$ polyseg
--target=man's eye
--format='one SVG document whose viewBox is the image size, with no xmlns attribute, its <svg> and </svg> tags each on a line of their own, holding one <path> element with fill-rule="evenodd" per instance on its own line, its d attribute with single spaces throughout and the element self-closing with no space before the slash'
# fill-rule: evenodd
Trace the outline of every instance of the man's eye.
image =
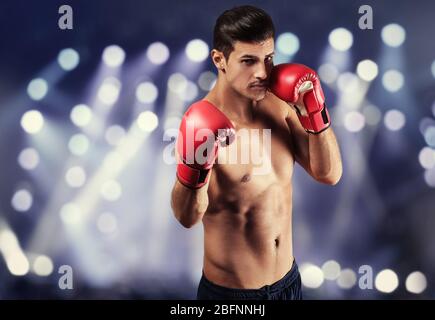
<svg viewBox="0 0 435 320">
<path fill-rule="evenodd" d="M 243 63 L 250 65 L 254 63 L 254 60 L 252 59 L 248 59 L 246 60 L 242 60 L 242 64 Z"/>
<path fill-rule="evenodd" d="M 269 62 L 273 61 L 273 57 L 271 56 L 270 56 L 266 58 L 266 62 Z"/>
</svg>

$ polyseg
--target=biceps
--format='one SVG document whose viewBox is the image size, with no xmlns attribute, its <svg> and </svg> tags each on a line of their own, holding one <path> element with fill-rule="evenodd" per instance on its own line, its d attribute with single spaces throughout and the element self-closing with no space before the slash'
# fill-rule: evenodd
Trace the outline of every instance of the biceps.
<svg viewBox="0 0 435 320">
<path fill-rule="evenodd" d="M 310 165 L 309 152 L 309 148 L 308 133 L 306 133 L 304 129 L 300 126 L 299 122 L 295 122 L 295 119 L 287 118 L 286 120 L 290 130 L 291 141 L 293 153 L 295 158 L 295 161 L 301 165 L 308 173 L 311 173 Z"/>
<path fill-rule="evenodd" d="M 297 142 L 297 143 L 294 144 L 296 145 L 295 158 L 296 162 L 299 163 L 311 176 L 311 171 L 310 160 L 308 144 L 305 140 L 301 141 L 300 137 Z"/>
</svg>

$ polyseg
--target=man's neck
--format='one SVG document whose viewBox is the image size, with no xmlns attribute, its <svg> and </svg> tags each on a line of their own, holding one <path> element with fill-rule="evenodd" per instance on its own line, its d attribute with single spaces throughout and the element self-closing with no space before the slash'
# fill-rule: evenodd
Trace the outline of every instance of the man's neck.
<svg viewBox="0 0 435 320">
<path fill-rule="evenodd" d="M 218 79 L 214 87 L 204 99 L 208 100 L 227 115 L 228 117 L 237 121 L 245 122 L 249 122 L 253 121 L 254 117 L 254 110 L 257 104 L 257 102 L 245 97 L 241 95 L 225 83 Z"/>
</svg>

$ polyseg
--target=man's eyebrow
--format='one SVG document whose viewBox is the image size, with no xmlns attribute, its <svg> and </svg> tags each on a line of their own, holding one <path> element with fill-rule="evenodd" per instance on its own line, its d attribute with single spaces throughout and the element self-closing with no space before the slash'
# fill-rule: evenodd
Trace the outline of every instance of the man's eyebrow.
<svg viewBox="0 0 435 320">
<path fill-rule="evenodd" d="M 258 57 L 254 55 L 246 54 L 240 57 L 241 59 L 244 58 L 258 59 Z"/>
<path fill-rule="evenodd" d="M 247 54 L 246 54 L 242 56 L 241 55 L 240 59 L 245 58 L 258 59 L 258 56 Z M 266 56 L 266 57 L 273 56 L 274 54 L 274 52 L 271 53 L 267 55 Z"/>
</svg>

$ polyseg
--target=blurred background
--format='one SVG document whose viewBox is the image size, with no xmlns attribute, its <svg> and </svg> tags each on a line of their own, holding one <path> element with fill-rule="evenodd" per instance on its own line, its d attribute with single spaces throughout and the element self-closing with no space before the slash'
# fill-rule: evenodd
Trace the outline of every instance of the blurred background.
<svg viewBox="0 0 435 320">
<path fill-rule="evenodd" d="M 319 72 L 343 157 L 344 173 L 340 183 L 334 187 L 317 184 L 298 165 L 293 178 L 294 194 L 294 250 L 301 270 L 305 299 L 435 299 L 435 42 L 435 1 L 249 1 L 96 1 L 17 1 L 0 2 L 0 299 L 34 298 L 79 299 L 194 299 L 202 268 L 203 232 L 201 224 L 186 230 L 174 219 L 170 204 L 170 194 L 175 178 L 175 167 L 171 152 L 181 115 L 192 102 L 202 98 L 215 83 L 216 71 L 209 58 L 214 21 L 225 10 L 237 5 L 252 4 L 264 8 L 272 17 L 276 26 L 275 64 L 292 61 L 309 65 Z M 69 4 L 73 11 L 73 30 L 61 30 L 58 25 L 60 6 Z M 359 29 L 361 5 L 370 5 L 373 12 L 373 29 Z M 73 289 L 60 289 L 65 266 L 70 266 L 73 273 Z M 315 194 L 318 201 L 307 201 L 306 194 Z"/>
</svg>

